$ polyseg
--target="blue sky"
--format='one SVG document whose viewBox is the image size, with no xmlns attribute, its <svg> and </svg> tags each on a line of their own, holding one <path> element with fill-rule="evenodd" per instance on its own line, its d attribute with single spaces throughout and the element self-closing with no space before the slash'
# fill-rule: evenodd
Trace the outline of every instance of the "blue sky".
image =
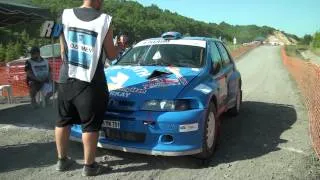
<svg viewBox="0 0 320 180">
<path fill-rule="evenodd" d="M 223 21 L 233 25 L 244 25 L 255 24 L 259 26 L 265 25 L 297 35 L 301 37 L 306 34 L 313 34 L 317 31 L 320 31 L 320 0 L 136 0 L 145 6 L 155 4 L 162 9 L 166 9 L 191 18 L 207 22 L 219 23 Z"/>
</svg>

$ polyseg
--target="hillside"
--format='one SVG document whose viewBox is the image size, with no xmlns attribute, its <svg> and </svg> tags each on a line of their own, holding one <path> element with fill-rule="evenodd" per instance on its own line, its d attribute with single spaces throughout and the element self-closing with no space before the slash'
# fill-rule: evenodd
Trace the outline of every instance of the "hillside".
<svg viewBox="0 0 320 180">
<path fill-rule="evenodd" d="M 267 39 L 266 40 L 267 43 L 282 45 L 293 45 L 297 44 L 297 40 L 292 37 L 288 36 L 284 33 L 279 31 L 274 31 L 272 34 L 268 35 Z"/>
<path fill-rule="evenodd" d="M 243 26 L 235 25 L 231 25 L 225 22 L 219 24 L 213 23 L 206 23 L 182 16 L 176 13 L 161 9 L 155 5 L 145 7 L 138 3 L 133 1 L 117 0 L 105 0 L 103 11 L 113 16 L 113 27 L 115 35 L 123 31 L 128 33 L 130 38 L 131 43 L 147 38 L 156 37 L 167 31 L 178 31 L 185 35 L 198 36 L 203 36 L 221 38 L 227 42 L 232 42 L 233 37 L 236 37 L 238 43 L 250 42 L 258 38 L 266 38 L 271 35 L 276 29 L 266 26 L 247 25 Z M 40 24 L 25 24 L 20 26 L 5 28 L 0 28 L 0 48 L 2 43 L 6 47 L 9 43 L 34 44 L 42 44 L 47 42 L 38 37 L 40 26 Z M 82 1 L 78 0 L 61 0 L 57 1 L 49 0 L 10 0 L 10 2 L 17 3 L 21 3 L 49 8 L 52 13 L 53 17 L 58 17 L 64 8 L 76 7 L 81 5 Z M 23 34 L 24 29 L 27 34 L 27 38 L 25 33 Z M 1 51 L 0 53 L 0 60 L 1 58 Z"/>
<path fill-rule="evenodd" d="M 206 23 L 182 16 L 176 13 L 173 13 L 167 10 L 160 9 L 156 5 L 152 5 L 147 8 L 136 2 L 120 0 L 110 0 L 105 2 L 104 7 L 104 11 L 110 14 L 114 17 L 113 23 L 116 34 L 121 31 L 127 31 L 134 40 L 138 41 L 145 38 L 158 36 L 163 32 L 172 30 L 180 32 L 187 35 L 198 36 L 206 36 L 219 38 L 220 37 L 226 41 L 232 41 L 233 37 L 237 37 L 238 43 L 249 42 L 258 37 L 265 37 L 265 38 L 275 30 L 274 28 L 265 26 L 261 27 L 254 25 L 241 26 L 235 25 L 231 25 L 225 22 L 219 24 L 213 23 Z M 50 8 L 54 13 L 59 14 L 63 8 L 69 7 L 80 6 L 81 1 L 64 0 L 59 3 L 47 0 L 31 0 L 36 4 L 44 6 L 42 7 Z"/>
</svg>

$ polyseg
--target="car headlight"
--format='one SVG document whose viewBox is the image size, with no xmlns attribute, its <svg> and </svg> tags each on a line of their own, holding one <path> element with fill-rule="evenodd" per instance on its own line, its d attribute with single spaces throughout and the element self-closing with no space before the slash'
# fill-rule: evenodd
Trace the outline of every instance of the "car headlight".
<svg viewBox="0 0 320 180">
<path fill-rule="evenodd" d="M 183 111 L 191 109 L 191 102 L 188 100 L 148 100 L 147 102 L 146 100 L 142 107 L 142 110 L 151 111 Z"/>
</svg>

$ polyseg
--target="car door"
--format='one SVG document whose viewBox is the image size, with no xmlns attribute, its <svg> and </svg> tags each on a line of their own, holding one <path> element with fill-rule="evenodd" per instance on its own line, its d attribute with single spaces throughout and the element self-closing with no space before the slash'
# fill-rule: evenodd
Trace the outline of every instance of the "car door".
<svg viewBox="0 0 320 180">
<path fill-rule="evenodd" d="M 224 73 L 222 58 L 221 56 L 218 48 L 214 42 L 211 42 L 210 45 L 210 55 L 212 62 L 213 70 L 212 75 L 213 81 L 217 83 L 218 85 L 218 98 L 217 96 L 218 112 L 219 112 L 223 109 L 226 101 L 227 88 L 226 77 Z"/>
<path fill-rule="evenodd" d="M 233 95 L 232 90 L 236 88 L 232 88 L 231 84 L 235 84 L 235 82 L 231 82 L 231 77 L 234 71 L 234 65 L 230 55 L 229 54 L 225 46 L 220 42 L 216 42 L 216 44 L 219 50 L 222 60 L 222 69 L 223 73 L 225 76 L 226 85 L 225 88 L 226 88 L 223 95 L 224 95 L 225 102 L 226 104 L 230 101 L 232 97 L 231 95 L 232 93 Z"/>
</svg>

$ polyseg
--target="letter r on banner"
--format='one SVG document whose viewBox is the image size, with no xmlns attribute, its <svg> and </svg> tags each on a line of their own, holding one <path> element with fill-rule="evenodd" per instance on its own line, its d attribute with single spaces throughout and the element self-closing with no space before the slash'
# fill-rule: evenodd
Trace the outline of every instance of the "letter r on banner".
<svg viewBox="0 0 320 180">
<path fill-rule="evenodd" d="M 40 35 L 42 37 L 50 37 L 51 35 L 54 24 L 54 21 L 45 21 L 42 27 L 42 29 Z"/>
<path fill-rule="evenodd" d="M 60 24 L 55 24 L 53 28 L 53 30 L 52 37 L 57 38 L 59 37 L 63 29 L 63 26 Z"/>
</svg>

